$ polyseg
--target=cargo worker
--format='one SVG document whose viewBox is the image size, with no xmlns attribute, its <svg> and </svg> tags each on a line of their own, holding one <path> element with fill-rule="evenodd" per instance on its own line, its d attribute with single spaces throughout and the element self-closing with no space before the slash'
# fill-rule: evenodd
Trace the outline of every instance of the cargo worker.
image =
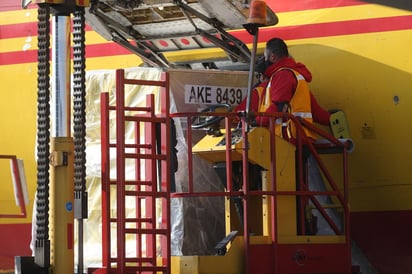
<svg viewBox="0 0 412 274">
<path fill-rule="evenodd" d="M 295 61 L 289 54 L 287 45 L 281 38 L 273 38 L 266 42 L 265 55 L 266 68 L 264 74 L 268 79 L 264 93 L 261 98 L 258 110 L 260 112 L 272 113 L 275 112 L 288 112 L 296 116 L 311 122 L 316 122 L 325 125 L 329 125 L 329 112 L 321 108 L 311 93 L 308 84 L 312 79 L 311 73 L 304 64 Z M 255 118 L 258 126 L 267 126 L 269 122 L 269 117 L 265 116 L 259 116 Z M 280 123 L 278 120 L 278 127 L 280 127 Z M 277 134 L 281 134 L 279 130 Z"/>
<path fill-rule="evenodd" d="M 259 112 L 265 112 L 269 113 L 287 111 L 290 103 L 295 93 L 297 87 L 298 81 L 297 77 L 293 71 L 296 71 L 301 74 L 305 82 L 308 83 L 312 80 L 312 76 L 309 70 L 301 63 L 297 63 L 289 54 L 288 49 L 284 41 L 278 38 L 273 38 L 266 44 L 268 45 L 265 51 L 265 57 L 258 59 L 255 69 L 258 78 L 258 82 L 252 91 L 251 97 L 250 110 L 252 113 Z M 330 119 L 330 113 L 321 107 L 312 93 L 309 90 L 310 102 L 310 111 L 313 122 L 328 126 Z M 269 122 L 269 117 L 257 117 L 257 125 L 262 126 L 268 126 Z M 235 109 L 235 111 L 241 111 L 246 109 L 246 97 Z M 267 89 L 269 92 L 266 96 Z"/>
</svg>

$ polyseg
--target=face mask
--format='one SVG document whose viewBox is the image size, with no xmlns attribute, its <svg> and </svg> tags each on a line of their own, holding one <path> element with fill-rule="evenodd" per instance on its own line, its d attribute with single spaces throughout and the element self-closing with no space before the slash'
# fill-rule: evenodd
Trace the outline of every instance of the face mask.
<svg viewBox="0 0 412 274">
<path fill-rule="evenodd" d="M 269 60 L 265 60 L 265 64 L 267 68 L 268 67 L 272 65 L 274 63 Z"/>
<path fill-rule="evenodd" d="M 255 72 L 260 73 L 264 73 L 267 67 L 266 63 L 264 58 L 262 57 L 257 60 L 255 68 Z"/>
</svg>

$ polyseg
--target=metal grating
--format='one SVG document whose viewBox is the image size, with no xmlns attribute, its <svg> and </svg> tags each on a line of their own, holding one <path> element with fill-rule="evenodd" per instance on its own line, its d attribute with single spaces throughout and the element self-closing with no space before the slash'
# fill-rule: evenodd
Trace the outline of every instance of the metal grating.
<svg viewBox="0 0 412 274">
<path fill-rule="evenodd" d="M 191 0 L 187 1 L 177 0 L 94 0 L 91 4 L 86 15 L 87 21 L 92 28 L 106 39 L 115 41 L 141 57 L 147 65 L 161 67 L 174 67 L 163 56 L 164 52 L 213 47 L 222 48 L 227 54 L 228 59 L 235 62 L 250 63 L 250 52 L 246 45 L 231 35 L 227 31 L 235 29 L 242 29 L 247 20 L 249 13 L 249 0 Z M 278 20 L 275 14 L 267 7 L 267 25 L 275 25 Z"/>
</svg>

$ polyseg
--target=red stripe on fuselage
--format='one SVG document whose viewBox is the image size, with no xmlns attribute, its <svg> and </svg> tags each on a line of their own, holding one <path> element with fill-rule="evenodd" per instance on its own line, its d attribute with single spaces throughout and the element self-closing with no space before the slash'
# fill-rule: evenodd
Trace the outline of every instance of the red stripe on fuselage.
<svg viewBox="0 0 412 274">
<path fill-rule="evenodd" d="M 0 26 L 0 29 L 1 39 L 6 39 L 23 37 L 32 36 L 37 36 L 37 23 L 35 22 L 30 22 L 26 23 L 12 24 L 4 25 Z"/>
<path fill-rule="evenodd" d="M 359 0 L 327 0 L 329 1 L 321 0 L 307 0 L 303 3 L 298 0 L 286 0 L 282 1 L 276 0 L 266 0 L 267 5 L 275 12 L 282 12 L 302 10 L 326 8 L 359 5 L 367 4 Z M 17 0 L 1 0 L 0 5 L 0 11 L 6 11 L 21 10 L 21 1 Z M 37 7 L 37 4 L 32 4 L 28 7 L 33 8 Z"/>
<path fill-rule="evenodd" d="M 37 22 L 26 22 L 28 23 L 9 24 L 0 26 L 0 29 L 1 39 L 6 39 L 23 37 L 32 36 L 37 36 Z M 91 31 L 93 30 L 90 26 L 86 25 L 86 31 Z"/>
<path fill-rule="evenodd" d="M 22 0 L 0 0 L 0 12 L 7 11 L 23 10 L 22 9 Z M 37 5 L 32 3 L 26 8 L 29 9 L 37 8 Z"/>
<path fill-rule="evenodd" d="M 259 31 L 259 41 L 264 42 L 273 37 L 280 37 L 285 40 L 302 39 L 346 35 L 372 33 L 389 31 L 408 30 L 412 29 L 412 15 L 367 19 L 322 23 L 295 26 L 264 28 Z M 129 51 L 114 43 L 104 43 L 102 44 L 96 44 L 87 46 L 86 51 L 86 57 L 100 57 L 130 54 Z M 21 51 L 0 53 L 0 65 L 19 64 L 21 63 L 36 62 L 37 58 L 37 50 L 29 50 L 27 51 Z M 244 30 L 230 32 L 239 39 L 246 43 L 252 43 L 253 37 Z"/>
<path fill-rule="evenodd" d="M 31 256 L 32 253 L 30 249 L 31 233 L 32 228 L 31 223 L 25 224 L 0 224 L 0 274 L 4 270 L 14 269 L 14 260 L 15 256 Z"/>
<path fill-rule="evenodd" d="M 98 44 L 86 46 L 86 58 L 101 57 L 120 55 L 126 55 L 132 53 L 119 45 L 114 43 L 105 43 L 103 44 Z M 0 65 L 6 65 L 28 63 L 37 62 L 37 50 L 28 50 L 26 51 L 19 51 L 3 53 L 0 53 Z"/>
<path fill-rule="evenodd" d="M 358 0 L 327 0 L 329 1 L 323 0 L 306 0 L 302 3 L 304 1 L 296 0 L 289 0 L 285 1 L 273 0 L 266 0 L 267 5 L 276 13 L 285 12 L 305 10 L 321 9 L 326 8 L 344 7 L 349 6 L 363 5 L 368 4 L 362 1 Z"/>
<path fill-rule="evenodd" d="M 412 243 L 411 229 L 412 225 L 412 210 L 406 210 L 404 211 L 365 212 L 355 212 L 351 213 L 351 232 L 352 238 L 365 255 L 380 274 L 407 274 L 412 273 L 412 264 L 409 263 L 412 259 L 412 251 L 411 247 Z"/>
<path fill-rule="evenodd" d="M 320 23 L 294 26 L 267 28 L 261 29 L 259 33 L 259 41 L 263 42 L 273 37 L 279 37 L 285 40 L 303 39 L 333 36 L 359 34 L 390 31 L 405 30 L 412 29 L 412 15 L 407 15 L 403 16 L 399 16 L 380 18 L 365 19 L 346 21 Z M 239 39 L 246 43 L 252 43 L 254 37 L 243 31 L 230 32 Z"/>
</svg>

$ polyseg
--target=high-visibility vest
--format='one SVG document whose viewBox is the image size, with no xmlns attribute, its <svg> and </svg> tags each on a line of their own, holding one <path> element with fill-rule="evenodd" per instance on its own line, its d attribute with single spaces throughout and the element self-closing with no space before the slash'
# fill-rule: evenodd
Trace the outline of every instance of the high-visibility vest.
<svg viewBox="0 0 412 274">
<path fill-rule="evenodd" d="M 265 112 L 273 102 L 271 100 L 271 96 L 270 92 L 271 84 L 272 79 L 276 73 L 282 70 L 289 70 L 294 73 L 297 80 L 297 85 L 289 104 L 288 108 L 288 112 L 296 117 L 300 117 L 311 123 L 313 123 L 311 108 L 310 94 L 310 90 L 308 84 L 303 76 L 298 72 L 290 68 L 281 68 L 273 73 L 268 83 L 264 97 L 259 107 L 259 112 Z M 275 132 L 278 136 L 291 138 L 296 136 L 296 130 L 295 126 L 290 123 L 290 121 L 282 121 L 282 118 L 278 118 L 275 123 Z M 311 137 L 315 139 L 317 138 L 315 134 L 305 129 L 306 135 Z M 284 136 L 285 132 L 284 130 L 282 134 L 282 128 L 286 128 L 288 136 Z"/>
<path fill-rule="evenodd" d="M 264 91 L 265 93 L 266 87 L 262 85 L 258 85 L 260 86 L 255 87 L 255 89 L 258 94 L 259 101 L 258 99 L 259 104 L 258 107 L 258 111 L 260 111 L 260 106 L 262 103 L 263 96 L 265 96 Z"/>
</svg>

